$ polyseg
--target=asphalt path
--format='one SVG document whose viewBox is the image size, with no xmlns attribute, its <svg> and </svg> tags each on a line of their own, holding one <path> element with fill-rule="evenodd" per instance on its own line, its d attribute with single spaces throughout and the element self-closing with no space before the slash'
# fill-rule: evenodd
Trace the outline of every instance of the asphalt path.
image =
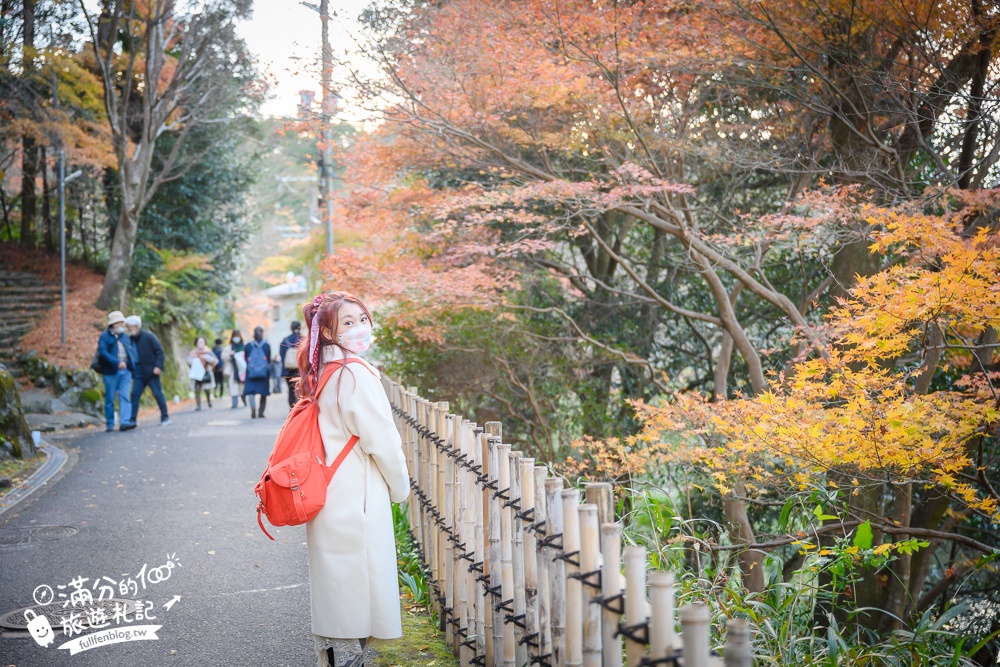
<svg viewBox="0 0 1000 667">
<path fill-rule="evenodd" d="M 216 401 L 214 409 L 173 414 L 173 424 L 160 428 L 154 419 L 127 433 L 90 432 L 59 443 L 71 453 L 70 468 L 46 490 L 4 514 L 0 527 L 0 614 L 35 604 L 36 588 L 44 599 L 48 585 L 56 602 L 69 602 L 74 580 L 83 577 L 94 598 L 111 595 L 106 577 L 117 583 L 114 598 L 138 600 L 156 619 L 110 621 L 107 630 L 159 624 L 158 639 L 105 644 L 72 655 L 57 647 L 81 636 L 68 634 L 53 613 L 54 642 L 43 648 L 27 635 L 0 634 L 0 667 L 99 666 L 175 666 L 210 667 L 218 665 L 314 666 L 310 631 L 307 557 L 304 526 L 270 529 L 277 541 L 269 541 L 257 527 L 254 488 L 287 410 L 285 395 L 270 396 L 267 419 L 251 420 L 247 409 L 232 410 Z M 34 536 L 10 545 L 13 535 Z M 146 577 L 138 577 L 145 564 Z"/>
</svg>

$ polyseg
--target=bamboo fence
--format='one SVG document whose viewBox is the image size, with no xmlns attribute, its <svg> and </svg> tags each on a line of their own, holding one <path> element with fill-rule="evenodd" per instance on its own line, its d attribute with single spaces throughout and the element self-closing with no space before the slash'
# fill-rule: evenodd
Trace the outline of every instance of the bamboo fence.
<svg viewBox="0 0 1000 667">
<path fill-rule="evenodd" d="M 412 495 L 407 511 L 412 535 L 421 556 L 442 630 L 463 667 L 640 667 L 667 665 L 690 667 L 751 667 L 752 655 L 747 621 L 729 620 L 723 661 L 710 651 L 709 609 L 700 603 L 679 609 L 681 633 L 676 632 L 674 574 L 646 572 L 646 549 L 632 546 L 621 552 L 621 526 L 614 521 L 614 500 L 610 483 L 586 484 L 581 504 L 581 490 L 564 488 L 563 479 L 550 477 L 547 469 L 503 443 L 501 422 L 489 422 L 483 428 L 449 412 L 449 403 L 425 401 L 415 391 L 385 378 L 384 383 L 400 431 L 411 478 Z"/>
</svg>

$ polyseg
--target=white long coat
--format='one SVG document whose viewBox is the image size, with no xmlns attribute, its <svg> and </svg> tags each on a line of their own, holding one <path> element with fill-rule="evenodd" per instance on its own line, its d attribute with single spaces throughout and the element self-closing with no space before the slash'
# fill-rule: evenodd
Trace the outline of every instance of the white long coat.
<svg viewBox="0 0 1000 667">
<path fill-rule="evenodd" d="M 351 363 L 334 373 L 319 396 L 319 422 L 325 448 L 326 464 L 330 465 L 353 434 L 360 439 L 329 483 L 325 506 L 307 526 L 312 632 L 320 637 L 347 639 L 372 637 L 390 639 L 402 636 L 397 564 L 390 502 L 403 502 L 409 495 L 409 478 L 398 432 L 377 370 L 368 364 Z M 343 352 L 336 346 L 324 347 L 324 361 L 343 357 Z"/>
</svg>

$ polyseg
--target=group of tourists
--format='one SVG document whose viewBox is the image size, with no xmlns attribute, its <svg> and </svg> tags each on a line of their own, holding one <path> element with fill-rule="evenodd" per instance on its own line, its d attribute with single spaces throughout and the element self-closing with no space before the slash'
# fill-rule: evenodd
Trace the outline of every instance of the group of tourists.
<svg viewBox="0 0 1000 667">
<path fill-rule="evenodd" d="M 286 379 L 289 407 L 295 403 L 295 382 L 298 376 L 295 353 L 288 354 L 288 349 L 296 349 L 301 339 L 299 322 L 292 322 L 292 333 L 281 342 L 279 355 L 273 357 L 270 344 L 264 340 L 264 329 L 260 326 L 255 327 L 252 340 L 246 341 L 239 330 L 234 330 L 227 345 L 223 346 L 223 340 L 216 338 L 214 347 L 209 348 L 205 336 L 198 336 L 187 358 L 192 389 L 196 402 L 196 412 L 201 410 L 203 393 L 208 408 L 212 408 L 212 397 L 221 398 L 227 388 L 232 402 L 231 409 L 237 409 L 242 405 L 251 407 L 251 419 L 264 418 L 268 395 L 281 392 L 280 378 Z"/>
<path fill-rule="evenodd" d="M 250 406 L 252 419 L 264 418 L 268 395 L 281 392 L 281 379 L 286 380 L 289 408 L 295 403 L 298 374 L 297 349 L 302 338 L 300 322 L 292 322 L 290 334 L 282 340 L 277 355 L 272 356 L 271 346 L 264 338 L 264 327 L 255 327 L 252 340 L 246 341 L 239 330 L 234 330 L 226 346 L 220 338 L 216 338 L 214 347 L 209 348 L 205 336 L 198 335 L 186 359 L 189 370 L 188 375 L 198 411 L 202 409 L 203 397 L 209 409 L 213 407 L 212 397 L 222 398 L 227 389 L 232 401 L 232 409 Z M 126 431 L 137 428 L 137 416 L 140 398 L 146 387 L 150 388 L 160 410 L 160 425 L 168 425 L 170 420 L 161 382 L 165 361 L 164 349 L 156 335 L 142 328 L 141 318 L 135 314 L 126 318 L 120 310 L 108 314 L 107 327 L 100 337 L 92 366 L 104 379 L 106 430 L 113 431 L 115 426 L 115 400 L 118 400 L 119 430 Z"/>
</svg>

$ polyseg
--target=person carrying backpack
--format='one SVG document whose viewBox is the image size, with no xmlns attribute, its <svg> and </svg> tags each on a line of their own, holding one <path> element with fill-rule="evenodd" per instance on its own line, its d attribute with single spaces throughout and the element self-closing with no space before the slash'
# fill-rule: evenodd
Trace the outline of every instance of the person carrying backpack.
<svg viewBox="0 0 1000 667">
<path fill-rule="evenodd" d="M 279 355 L 281 362 L 282 375 L 286 381 L 288 389 L 288 400 L 289 408 L 293 407 L 297 399 L 295 384 L 299 376 L 297 356 L 298 347 L 302 339 L 300 322 L 294 321 L 290 324 L 291 334 L 282 340 L 279 349 Z"/>
<path fill-rule="evenodd" d="M 267 399 L 270 393 L 270 367 L 271 349 L 268 343 L 263 340 L 264 328 L 258 325 L 254 330 L 254 339 L 246 344 L 245 350 L 246 366 L 246 376 L 243 393 L 247 399 L 251 408 L 251 418 L 264 418 Z M 258 411 L 255 398 L 260 395 L 260 406 Z"/>
<path fill-rule="evenodd" d="M 372 342 L 372 326 L 369 311 L 359 299 L 343 291 L 319 295 L 302 309 L 307 333 L 298 346 L 299 381 L 296 388 L 301 401 L 316 401 L 326 465 L 332 465 L 345 447 L 352 447 L 329 482 L 325 503 L 316 516 L 306 523 L 312 630 L 319 667 L 342 665 L 361 666 L 374 652 L 366 646 L 369 638 L 392 639 L 402 636 L 396 555 L 391 504 L 405 501 L 409 494 L 409 475 L 392 411 L 377 370 L 359 356 Z M 326 363 L 351 360 L 335 368 L 317 393 Z"/>
</svg>

